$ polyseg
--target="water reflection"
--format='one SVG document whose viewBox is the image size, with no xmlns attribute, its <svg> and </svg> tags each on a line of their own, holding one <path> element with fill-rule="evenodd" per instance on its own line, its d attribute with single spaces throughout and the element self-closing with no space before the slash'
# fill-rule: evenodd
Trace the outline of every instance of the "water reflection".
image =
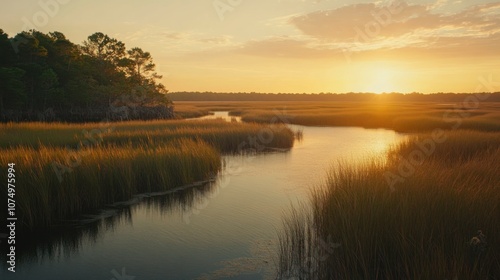
<svg viewBox="0 0 500 280">
<path fill-rule="evenodd" d="M 230 116 L 228 111 L 216 111 L 214 112 L 209 112 L 212 114 L 199 118 L 195 118 L 196 120 L 213 119 L 221 119 L 225 120 L 229 122 L 241 122 L 241 117 L 237 116 Z"/>
<path fill-rule="evenodd" d="M 124 223 L 130 223 L 132 218 L 131 210 L 127 208 L 113 210 L 114 215 L 99 219 L 91 223 L 87 223 L 79 225 L 65 225 L 55 226 L 49 230 L 40 230 L 30 233 L 17 232 L 16 255 L 16 260 L 17 266 L 21 266 L 25 263 L 34 262 L 39 262 L 45 260 L 59 260 L 63 258 L 68 258 L 78 253 L 82 246 L 95 243 L 102 237 L 105 231 L 112 230 L 118 225 Z M 8 247 L 2 247 L 2 252 L 6 251 Z M 4 264 L 4 256 L 2 253 L 1 259 Z"/>
<path fill-rule="evenodd" d="M 135 213 L 143 211 L 163 213 L 165 215 L 172 215 L 192 212 L 194 208 L 202 206 L 207 195 L 217 189 L 214 181 L 195 186 L 179 189 L 175 191 L 163 193 L 138 195 L 129 201 L 117 203 L 112 207 L 106 208 L 95 214 L 82 216 L 79 220 L 67 221 L 48 230 L 39 230 L 35 232 L 17 232 L 16 261 L 17 265 L 21 266 L 26 263 L 53 261 L 69 258 L 78 254 L 79 250 L 87 246 L 92 246 L 101 240 L 103 236 L 125 225 L 133 225 Z M 1 242 L 0 247 L 2 252 L 7 252 L 7 242 Z M 5 255 L 1 254 L 0 259 L 6 268 L 6 262 Z"/>
</svg>

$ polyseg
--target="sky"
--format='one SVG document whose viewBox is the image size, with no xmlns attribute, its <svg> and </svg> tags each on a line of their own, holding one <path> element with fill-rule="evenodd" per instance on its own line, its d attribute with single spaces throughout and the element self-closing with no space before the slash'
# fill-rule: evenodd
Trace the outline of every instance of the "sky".
<svg viewBox="0 0 500 280">
<path fill-rule="evenodd" d="M 134 1 L 100 0 L 18 0 L 4 2 L 0 11 L 0 28 L 12 36 L 23 30 L 36 29 L 43 32 L 60 31 L 74 43 L 81 43 L 94 32 L 102 32 L 125 43 L 127 48 L 139 47 L 151 53 L 157 66 L 158 73 L 163 75 L 162 82 L 170 92 L 183 91 L 316 93 L 323 92 L 420 92 L 424 93 L 445 92 L 476 92 L 481 79 L 500 79 L 500 1 L 476 0 L 401 1 L 309 0 L 152 0 Z"/>
</svg>

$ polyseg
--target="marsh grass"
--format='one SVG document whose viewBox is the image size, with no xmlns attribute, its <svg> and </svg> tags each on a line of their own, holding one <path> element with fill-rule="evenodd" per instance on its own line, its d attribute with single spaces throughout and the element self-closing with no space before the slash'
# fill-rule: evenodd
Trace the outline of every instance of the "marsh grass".
<svg viewBox="0 0 500 280">
<path fill-rule="evenodd" d="M 16 163 L 16 178 L 17 216 L 21 222 L 20 228 L 32 229 L 46 227 L 65 219 L 70 219 L 112 203 L 129 199 L 134 195 L 139 193 L 163 191 L 209 178 L 217 173 L 221 167 L 221 153 L 234 153 L 243 152 L 247 149 L 264 152 L 268 149 L 288 149 L 293 146 L 294 133 L 284 125 L 250 124 L 227 122 L 221 120 L 191 121 L 139 121 L 104 124 L 90 123 L 86 124 L 38 123 L 4 124 L 0 125 L 0 160 L 1 164 Z M 7 188 L 2 188 L 0 199 L 7 200 Z M 6 181 L 6 171 L 0 175 L 0 180 Z"/>
<path fill-rule="evenodd" d="M 383 128 L 392 129 L 399 132 L 426 132 L 436 128 L 449 129 L 464 129 L 486 131 L 500 131 L 500 104 L 496 102 L 480 102 L 475 109 L 475 104 L 462 103 L 444 104 L 433 102 L 391 102 L 387 101 L 367 102 L 290 102 L 176 102 L 176 108 L 199 108 L 199 110 L 228 111 L 230 115 L 241 116 L 243 121 L 248 122 L 269 123 L 276 118 L 277 113 L 283 114 L 279 118 L 293 124 L 312 126 L 356 126 L 368 128 Z"/>
<path fill-rule="evenodd" d="M 427 158 L 423 164 L 416 167 L 415 173 L 398 183 L 392 191 L 384 175 L 387 171 L 396 172 L 401 159 L 408 155 L 426 135 L 416 136 L 396 147 L 390 153 L 389 160 L 375 159 L 371 162 L 355 166 L 342 163 L 331 170 L 323 187 L 315 189 L 312 194 L 311 207 L 300 216 L 295 209 L 286 218 L 283 232 L 280 233 L 281 245 L 280 278 L 291 274 L 300 279 L 500 279 L 500 179 L 498 175 L 500 170 L 500 133 L 483 133 L 468 131 L 448 132 L 448 140 L 437 146 L 435 152 Z M 329 237 L 342 245 L 320 262 L 311 254 L 318 245 L 317 240 Z M 488 246 L 485 252 L 478 254 L 472 251 L 468 241 L 481 229 L 488 239 Z M 303 262 L 312 258 L 314 265 Z"/>
<path fill-rule="evenodd" d="M 20 146 L 37 148 L 41 146 L 48 147 L 86 147 L 98 145 L 102 146 L 141 145 L 156 145 L 179 138 L 202 139 L 224 153 L 237 153 L 243 142 L 250 143 L 249 139 L 260 138 L 259 145 L 269 148 L 280 148 L 287 149 L 293 147 L 294 137 L 293 132 L 282 124 L 263 124 L 227 122 L 223 120 L 205 120 L 193 121 L 177 120 L 175 121 L 137 121 L 118 123 L 89 123 L 85 124 L 41 123 L 0 124 L 0 148 L 8 148 Z"/>
<path fill-rule="evenodd" d="M 233 122 L 226 122 L 223 120 L 214 120 L 202 123 L 215 124 L 220 124 L 220 126 L 185 126 L 173 128 L 169 130 L 165 130 L 149 131 L 145 132 L 141 131 L 126 131 L 113 133 L 104 137 L 104 143 L 114 143 L 120 145 L 128 142 L 138 144 L 156 145 L 179 137 L 193 139 L 200 139 L 210 144 L 223 153 L 236 153 L 241 152 L 246 149 L 258 150 L 262 151 L 276 149 L 288 149 L 292 147 L 296 136 L 291 130 L 284 125 L 265 125 L 252 123 L 250 124 L 245 124 Z"/>
<path fill-rule="evenodd" d="M 180 139 L 158 146 L 140 146 L 136 147 L 118 146 L 97 147 L 80 151 L 82 157 L 79 165 L 72 168 L 67 166 L 68 170 L 62 170 L 62 181 L 60 181 L 54 169 L 54 163 L 65 163 L 69 153 L 64 149 L 49 147 L 41 147 L 37 149 L 21 147 L 3 151 L 0 157 L 0 162 L 16 162 L 16 178 L 17 216 L 26 228 L 45 227 L 63 219 L 67 219 L 102 207 L 107 204 L 130 199 L 134 194 L 149 192 L 162 191 L 206 179 L 215 174 L 221 167 L 220 156 L 217 150 L 202 141 L 195 141 L 187 139 Z M 2 193 L 2 199 L 7 198 L 5 189 Z"/>
<path fill-rule="evenodd" d="M 194 106 L 185 105 L 180 108 L 175 107 L 174 112 L 175 117 L 178 118 L 182 119 L 189 118 L 195 118 L 205 116 L 210 114 L 209 110 L 200 108 L 195 106 Z"/>
</svg>

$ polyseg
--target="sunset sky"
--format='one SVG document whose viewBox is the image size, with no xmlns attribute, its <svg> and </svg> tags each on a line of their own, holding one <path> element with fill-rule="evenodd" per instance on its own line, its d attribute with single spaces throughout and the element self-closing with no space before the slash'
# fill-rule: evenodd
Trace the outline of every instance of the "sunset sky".
<svg viewBox="0 0 500 280">
<path fill-rule="evenodd" d="M 4 2 L 0 11 L 0 27 L 12 37 L 21 30 L 35 28 L 43 32 L 60 31 L 75 43 L 81 43 L 90 34 L 99 31 L 124 42 L 128 48 L 139 47 L 151 53 L 163 78 L 163 82 L 170 91 L 273 92 L 414 92 L 473 92 L 478 87 L 478 77 L 492 75 L 500 80 L 500 2 L 484 0 L 468 1 L 380 1 L 376 2 L 348 0 L 148 0 L 141 1 L 95 0 L 20 0 Z"/>
</svg>

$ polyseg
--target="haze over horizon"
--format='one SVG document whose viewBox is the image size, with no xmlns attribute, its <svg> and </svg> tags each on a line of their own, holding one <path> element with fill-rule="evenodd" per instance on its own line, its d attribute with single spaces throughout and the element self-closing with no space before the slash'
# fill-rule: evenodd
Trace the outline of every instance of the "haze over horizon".
<svg viewBox="0 0 500 280">
<path fill-rule="evenodd" d="M 215 0 L 173 0 L 167 3 L 157 0 L 148 0 L 140 2 L 56 0 L 24 0 L 4 3 L 0 12 L 1 28 L 12 37 L 22 31 L 34 28 L 43 32 L 60 31 L 73 42 L 80 43 L 95 32 L 102 32 L 125 43 L 128 48 L 139 47 L 151 53 L 167 89 L 171 91 L 256 92 L 471 92 L 476 92 L 480 77 L 500 78 L 500 2 L 484 0 L 474 1 L 382 1 L 376 2 L 348 0 L 277 0 L 273 1 Z"/>
</svg>

